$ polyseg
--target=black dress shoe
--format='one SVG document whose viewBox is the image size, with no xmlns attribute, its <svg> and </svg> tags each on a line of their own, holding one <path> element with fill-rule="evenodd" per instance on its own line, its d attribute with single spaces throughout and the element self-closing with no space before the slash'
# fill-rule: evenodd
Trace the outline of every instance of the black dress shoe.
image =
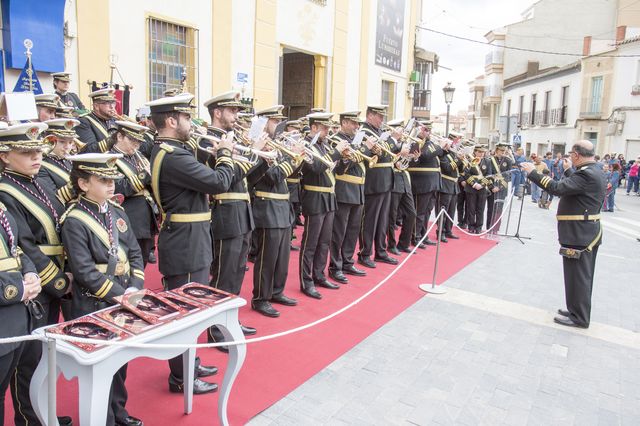
<svg viewBox="0 0 640 426">
<path fill-rule="evenodd" d="M 148 259 L 148 263 L 152 264 L 156 264 L 157 263 L 157 259 L 154 252 L 152 251 L 149 255 Z M 63 425 L 61 424 L 61 426 L 65 426 Z"/>
<path fill-rule="evenodd" d="M 200 364 L 196 366 L 195 371 L 195 376 L 196 378 L 212 376 L 218 373 L 218 368 L 214 366 L 205 366 Z"/>
<path fill-rule="evenodd" d="M 395 247 L 388 249 L 388 252 L 395 255 L 400 255 L 400 253 L 401 253 L 399 249 Z"/>
<path fill-rule="evenodd" d="M 336 290 L 340 288 L 340 286 L 329 281 L 325 279 L 324 280 L 318 281 L 314 283 L 316 287 L 317 286 L 324 287 L 324 288 Z"/>
<path fill-rule="evenodd" d="M 458 223 L 457 226 L 462 229 L 466 229 L 467 227 L 467 225 L 463 223 Z"/>
<path fill-rule="evenodd" d="M 366 272 L 363 270 L 361 270 L 352 265 L 347 265 L 349 266 L 343 266 L 343 273 L 345 274 L 357 276 L 366 276 Z"/>
<path fill-rule="evenodd" d="M 251 308 L 259 313 L 268 317 L 275 318 L 280 316 L 280 312 L 273 308 L 273 306 L 267 301 L 251 301 Z"/>
<path fill-rule="evenodd" d="M 589 325 L 583 325 L 576 323 L 572 320 L 568 318 L 562 317 L 554 317 L 554 322 L 561 325 L 572 327 L 587 329 Z"/>
<path fill-rule="evenodd" d="M 423 244 L 424 244 L 428 245 L 433 246 L 437 245 L 437 243 L 433 241 L 432 241 L 427 238 L 427 239 L 424 240 Z"/>
<path fill-rule="evenodd" d="M 283 294 L 281 294 L 272 296 L 270 302 L 275 303 L 287 306 L 296 306 L 298 303 L 296 299 L 290 298 L 286 296 Z"/>
<path fill-rule="evenodd" d="M 57 419 L 60 426 L 71 426 L 73 425 L 73 421 L 71 417 L 69 416 L 58 416 Z"/>
<path fill-rule="evenodd" d="M 215 326 L 209 328 L 207 333 L 208 343 L 215 343 L 224 342 L 225 339 L 220 329 Z M 228 346 L 218 346 L 214 348 L 224 353 L 228 353 L 229 351 Z"/>
<path fill-rule="evenodd" d="M 398 264 L 398 260 L 394 258 L 387 256 L 381 257 L 377 257 L 377 256 L 374 258 L 376 262 L 380 262 L 393 265 L 397 265 Z"/>
<path fill-rule="evenodd" d="M 444 235 L 449 239 L 458 239 L 460 238 L 456 235 L 452 233 L 449 233 Z"/>
<path fill-rule="evenodd" d="M 319 293 L 315 287 L 311 287 L 307 288 L 303 288 L 302 291 L 304 294 L 312 298 L 318 299 L 322 299 L 322 295 Z"/>
<path fill-rule="evenodd" d="M 218 390 L 218 385 L 215 383 L 210 383 L 196 378 L 194 381 L 194 385 L 193 394 L 204 394 L 214 392 Z M 184 393 L 184 386 L 183 381 L 176 378 L 171 374 L 169 376 L 169 391 L 172 393 Z"/>
<path fill-rule="evenodd" d="M 358 259 L 358 263 L 366 267 L 371 268 L 376 268 L 376 264 L 368 257 L 359 257 Z"/>
<path fill-rule="evenodd" d="M 293 251 L 299 251 L 300 249 L 299 247 L 295 246 L 292 244 L 290 246 L 290 250 Z"/>
<path fill-rule="evenodd" d="M 565 317 L 570 317 L 570 312 L 567 310 L 562 309 L 558 309 L 557 312 L 559 314 Z"/>
<path fill-rule="evenodd" d="M 410 248 L 406 247 L 400 247 L 399 245 L 398 250 L 401 252 L 407 253 L 411 253 L 413 251 Z"/>
<path fill-rule="evenodd" d="M 424 249 L 423 250 L 427 248 L 427 247 L 424 243 L 420 243 L 420 244 L 416 246 L 416 244 L 412 244 L 415 246 L 420 249 Z"/>
<path fill-rule="evenodd" d="M 242 330 L 243 335 L 247 336 L 251 335 L 255 335 L 257 331 L 255 328 L 247 326 L 240 324 L 241 332 Z"/>
<path fill-rule="evenodd" d="M 128 416 L 124 419 L 120 420 L 116 420 L 115 424 L 118 426 L 143 426 L 143 421 L 139 419 L 132 416 Z"/>
<path fill-rule="evenodd" d="M 448 240 L 444 234 L 441 237 L 440 241 L 444 243 L 448 243 Z"/>
<path fill-rule="evenodd" d="M 334 280 L 342 284 L 346 284 L 348 283 L 348 279 L 347 278 L 341 270 L 330 270 L 329 272 L 329 276 Z"/>
</svg>

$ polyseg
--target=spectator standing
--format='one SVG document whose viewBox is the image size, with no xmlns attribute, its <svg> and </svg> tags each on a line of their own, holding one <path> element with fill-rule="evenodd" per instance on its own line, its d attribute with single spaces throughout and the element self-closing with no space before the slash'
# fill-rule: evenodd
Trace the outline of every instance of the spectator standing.
<svg viewBox="0 0 640 426">
<path fill-rule="evenodd" d="M 616 191 L 619 186 L 620 176 L 620 171 L 621 169 L 619 163 L 615 163 L 608 168 L 612 169 L 607 173 L 607 191 L 605 199 L 605 204 L 603 210 L 607 212 L 613 212 L 615 204 L 615 197 Z"/>
<path fill-rule="evenodd" d="M 544 170 L 548 169 L 546 164 L 543 162 L 541 157 L 534 153 L 531 156 L 534 166 L 535 170 L 542 175 Z M 539 202 L 541 194 L 541 188 L 536 185 L 531 185 L 531 190 L 532 202 L 537 203 Z"/>
<path fill-rule="evenodd" d="M 640 156 L 638 156 L 633 164 L 630 165 L 628 172 L 627 184 L 627 188 L 626 192 L 628 196 L 632 188 L 636 195 L 638 195 L 639 183 L 639 178 L 638 174 L 640 165 Z"/>
</svg>

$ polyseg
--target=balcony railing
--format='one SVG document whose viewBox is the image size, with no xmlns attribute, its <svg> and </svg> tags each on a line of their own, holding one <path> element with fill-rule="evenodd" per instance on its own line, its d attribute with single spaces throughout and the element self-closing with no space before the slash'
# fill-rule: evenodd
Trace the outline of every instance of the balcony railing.
<svg viewBox="0 0 640 426">
<path fill-rule="evenodd" d="M 600 118 L 602 115 L 602 96 L 585 98 L 584 97 L 582 103 L 583 107 L 580 113 L 580 118 Z"/>
<path fill-rule="evenodd" d="M 414 94 L 413 105 L 413 110 L 430 110 L 431 106 L 431 90 L 415 90 Z"/>
</svg>

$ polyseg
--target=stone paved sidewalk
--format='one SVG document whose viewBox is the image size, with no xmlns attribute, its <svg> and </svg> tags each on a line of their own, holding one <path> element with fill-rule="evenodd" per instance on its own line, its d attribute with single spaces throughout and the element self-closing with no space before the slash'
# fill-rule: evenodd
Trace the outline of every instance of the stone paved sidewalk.
<svg viewBox="0 0 640 426">
<path fill-rule="evenodd" d="M 555 325 L 552 321 L 555 310 L 564 306 L 561 260 L 558 251 L 554 205 L 549 211 L 538 209 L 529 199 L 525 199 L 521 235 L 533 237 L 523 244 L 510 237 L 445 283 L 450 290 L 447 294 L 426 296 L 290 394 L 252 420 L 251 425 L 379 424 L 422 425 L 436 424 L 579 425 L 640 425 L 640 241 L 640 197 L 626 197 L 621 191 L 616 199 L 620 211 L 604 214 L 604 243 L 599 252 L 593 298 L 592 327 L 588 330 L 574 330 Z M 514 232 L 513 215 L 509 231 Z M 512 213 L 517 216 L 517 204 Z"/>
</svg>

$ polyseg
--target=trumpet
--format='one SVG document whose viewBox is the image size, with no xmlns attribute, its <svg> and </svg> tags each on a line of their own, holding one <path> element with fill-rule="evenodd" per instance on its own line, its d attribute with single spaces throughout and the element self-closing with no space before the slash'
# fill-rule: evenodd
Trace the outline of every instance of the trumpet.
<svg viewBox="0 0 640 426">
<path fill-rule="evenodd" d="M 259 157 L 267 161 L 273 161 L 277 160 L 279 154 L 275 151 L 264 151 L 258 150 L 242 145 L 236 144 L 233 149 L 243 156 L 245 156 L 252 164 L 256 164 Z"/>
<path fill-rule="evenodd" d="M 378 161 L 378 156 L 374 155 L 372 156 L 368 156 L 357 150 L 361 147 L 362 141 L 364 134 L 363 132 L 358 132 L 360 133 L 356 134 L 351 143 L 341 154 L 342 154 L 344 158 L 353 159 L 359 156 L 368 162 L 369 167 L 373 167 Z M 337 145 L 337 141 L 336 143 L 332 143 L 333 149 Z M 333 142 L 333 140 L 330 141 Z"/>
<path fill-rule="evenodd" d="M 335 163 L 328 160 L 311 148 L 311 145 L 317 140 L 318 136 L 317 134 L 311 142 L 310 144 L 307 140 L 303 140 L 305 152 L 305 155 L 308 157 L 317 159 L 327 166 L 331 171 L 335 167 Z"/>
<path fill-rule="evenodd" d="M 288 156 L 297 161 L 298 160 L 303 156 L 298 154 L 297 154 L 288 148 L 272 139 L 268 139 L 266 144 L 272 148 L 277 150 L 283 154 Z"/>
<path fill-rule="evenodd" d="M 277 159 L 277 152 L 267 152 L 258 150 L 239 144 L 235 144 L 233 148 L 235 155 L 232 156 L 234 160 L 247 162 L 253 164 L 257 164 L 258 158 L 262 158 L 268 161 L 272 161 Z M 205 135 L 195 132 L 191 132 L 191 136 L 199 139 L 197 145 L 199 150 L 203 151 L 209 154 L 214 154 L 214 144 L 218 144 L 221 140 L 220 138 L 210 135 Z M 200 144 L 200 140 L 206 140 L 210 146 L 203 146 Z"/>
</svg>

